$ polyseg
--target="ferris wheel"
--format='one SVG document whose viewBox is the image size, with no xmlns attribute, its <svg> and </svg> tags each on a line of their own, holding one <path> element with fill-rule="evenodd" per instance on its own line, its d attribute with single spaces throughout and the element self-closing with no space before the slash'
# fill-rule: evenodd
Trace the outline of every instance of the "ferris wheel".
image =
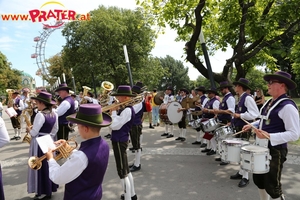
<svg viewBox="0 0 300 200">
<path fill-rule="evenodd" d="M 38 76 L 46 77 L 48 79 L 50 79 L 49 75 L 48 68 L 46 61 L 45 54 L 45 49 L 47 41 L 52 32 L 53 32 L 58 29 L 62 29 L 64 27 L 62 26 L 55 26 L 43 25 L 43 32 L 41 32 L 40 36 L 34 37 L 34 42 L 36 42 L 35 49 L 35 53 L 31 54 L 31 58 L 36 59 L 36 63 L 38 67 L 38 71 L 37 69 L 36 74 Z M 56 24 L 61 24 L 61 21 L 56 21 Z M 43 80 L 43 87 L 44 85 L 44 78 Z"/>
</svg>

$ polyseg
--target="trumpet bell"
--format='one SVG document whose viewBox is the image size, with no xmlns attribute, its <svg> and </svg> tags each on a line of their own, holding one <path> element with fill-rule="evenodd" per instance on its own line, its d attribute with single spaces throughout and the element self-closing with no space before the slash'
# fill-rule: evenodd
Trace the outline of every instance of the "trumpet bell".
<svg viewBox="0 0 300 200">
<path fill-rule="evenodd" d="M 162 91 L 158 92 L 154 97 L 154 103 L 157 105 L 161 105 L 163 102 L 163 100 L 161 100 L 161 97 L 164 98 L 164 92 Z"/>
<path fill-rule="evenodd" d="M 36 156 L 31 156 L 28 160 L 28 164 L 31 169 L 38 170 L 41 168 L 42 164 L 38 157 Z"/>
<path fill-rule="evenodd" d="M 103 81 L 101 85 L 102 88 L 106 90 L 110 91 L 114 89 L 114 85 L 110 82 L 108 81 Z"/>
</svg>

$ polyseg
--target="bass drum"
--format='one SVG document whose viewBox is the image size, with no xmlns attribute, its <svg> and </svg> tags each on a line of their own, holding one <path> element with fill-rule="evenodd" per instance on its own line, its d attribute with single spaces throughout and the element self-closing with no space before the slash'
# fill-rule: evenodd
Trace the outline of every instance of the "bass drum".
<svg viewBox="0 0 300 200">
<path fill-rule="evenodd" d="M 181 104 L 177 102 L 171 102 L 167 104 L 161 104 L 159 108 L 159 116 L 161 120 L 165 123 L 177 123 L 182 119 L 183 113 L 184 112 L 179 112 L 178 114 L 177 110 L 180 108 L 182 108 Z"/>
</svg>

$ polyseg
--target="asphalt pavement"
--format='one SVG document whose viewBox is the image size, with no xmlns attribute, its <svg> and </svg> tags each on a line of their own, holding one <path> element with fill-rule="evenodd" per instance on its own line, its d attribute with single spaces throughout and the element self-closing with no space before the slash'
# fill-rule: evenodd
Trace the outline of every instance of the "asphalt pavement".
<svg viewBox="0 0 300 200">
<path fill-rule="evenodd" d="M 174 129 L 175 137 L 171 138 L 161 137 L 165 129 L 162 125 L 154 129 L 150 129 L 148 124 L 144 122 L 143 135 L 141 165 L 141 170 L 133 172 L 135 188 L 139 200 L 224 200 L 259 200 L 258 191 L 252 180 L 252 174 L 249 174 L 250 180 L 249 185 L 244 188 L 239 188 L 238 185 L 239 180 L 232 180 L 228 178 L 237 172 L 240 166 L 231 164 L 224 166 L 219 165 L 220 162 L 215 161 L 216 155 L 208 156 L 201 152 L 199 145 L 190 144 L 195 141 L 196 131 L 190 128 L 187 131 L 187 138 L 185 142 L 179 142 L 175 140 L 179 133 L 176 124 Z M 3 181 L 6 200 L 31 200 L 34 194 L 27 194 L 27 171 L 28 167 L 27 163 L 29 151 L 29 144 L 13 140 L 4 147 L 0 149 L 0 155 L 3 177 Z M 289 145 L 289 151 L 288 158 L 284 166 L 282 177 L 282 187 L 287 200 L 300 200 L 300 146 Z M 122 193 L 120 180 L 117 174 L 114 157 L 111 149 L 109 163 L 103 184 L 103 200 L 119 200 Z M 10 120 L 5 112 L 3 112 L 3 117 L 10 136 L 13 137 L 14 133 Z M 58 191 L 51 196 L 53 200 L 63 200 L 64 185 L 60 185 Z M 128 156 L 131 164 L 134 159 L 134 153 L 128 150 Z M 101 131 L 102 137 L 108 133 L 108 128 L 104 128 Z M 76 139 L 80 144 L 80 138 Z M 77 134 L 75 131 L 71 136 Z M 106 139 L 109 144 L 110 140 Z"/>
</svg>

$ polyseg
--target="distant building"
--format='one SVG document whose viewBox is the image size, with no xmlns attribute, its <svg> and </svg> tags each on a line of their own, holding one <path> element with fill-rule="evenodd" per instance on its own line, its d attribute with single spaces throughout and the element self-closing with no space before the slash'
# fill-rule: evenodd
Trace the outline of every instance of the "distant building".
<svg viewBox="0 0 300 200">
<path fill-rule="evenodd" d="M 36 86 L 36 83 L 34 78 L 29 74 L 25 72 L 21 72 L 22 79 L 21 86 L 22 84 L 22 88 L 27 88 L 31 90 L 31 91 L 35 90 Z"/>
</svg>

